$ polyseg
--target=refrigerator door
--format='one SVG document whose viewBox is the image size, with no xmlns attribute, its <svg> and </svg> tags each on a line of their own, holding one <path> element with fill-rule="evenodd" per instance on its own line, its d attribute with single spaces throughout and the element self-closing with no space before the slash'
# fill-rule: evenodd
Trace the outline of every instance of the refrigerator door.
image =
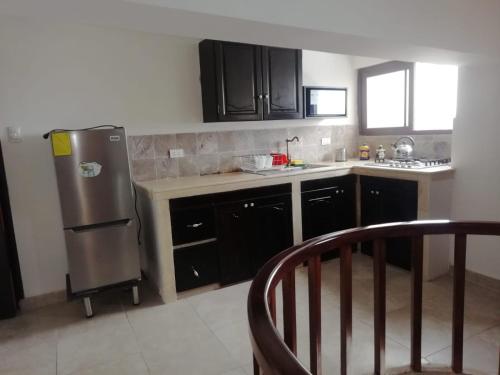
<svg viewBox="0 0 500 375">
<path fill-rule="evenodd" d="M 71 228 L 114 221 L 133 217 L 132 194 L 125 132 L 123 128 L 115 129 L 101 129 L 82 131 L 69 131 L 62 133 L 52 133 L 52 140 L 56 172 L 61 204 L 64 228 Z"/>
<path fill-rule="evenodd" d="M 65 229 L 65 236 L 68 252 L 68 262 L 72 293 L 76 293 L 131 280 L 136 280 L 140 278 L 139 252 L 137 243 L 135 223 L 133 220 L 125 220 L 112 225 L 99 226 L 82 230 Z"/>
</svg>

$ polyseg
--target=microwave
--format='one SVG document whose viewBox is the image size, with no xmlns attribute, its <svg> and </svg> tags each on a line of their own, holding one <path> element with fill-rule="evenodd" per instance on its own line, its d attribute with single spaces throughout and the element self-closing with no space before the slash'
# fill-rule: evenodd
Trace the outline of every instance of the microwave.
<svg viewBox="0 0 500 375">
<path fill-rule="evenodd" d="M 305 86 L 304 89 L 304 117 L 347 117 L 347 88 L 327 87 Z"/>
</svg>

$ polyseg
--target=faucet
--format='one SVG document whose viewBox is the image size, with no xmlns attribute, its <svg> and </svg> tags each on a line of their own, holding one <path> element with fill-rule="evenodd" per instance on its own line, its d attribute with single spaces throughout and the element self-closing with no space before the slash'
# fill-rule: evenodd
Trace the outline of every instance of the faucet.
<svg viewBox="0 0 500 375">
<path fill-rule="evenodd" d="M 296 136 L 294 136 L 294 137 L 290 139 L 286 139 L 286 148 L 287 162 L 287 166 L 290 166 L 291 163 L 289 149 L 289 143 L 291 143 L 295 141 L 298 142 L 300 141 L 298 137 Z"/>
</svg>

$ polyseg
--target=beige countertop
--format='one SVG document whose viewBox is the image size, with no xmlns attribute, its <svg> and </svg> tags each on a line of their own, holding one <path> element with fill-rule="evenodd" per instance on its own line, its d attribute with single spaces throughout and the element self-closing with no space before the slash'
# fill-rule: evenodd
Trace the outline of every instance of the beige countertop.
<svg viewBox="0 0 500 375">
<path fill-rule="evenodd" d="M 337 176 L 351 173 L 374 176 L 399 178 L 404 179 L 417 180 L 423 176 L 451 173 L 454 169 L 450 166 L 440 166 L 422 169 L 403 169 L 373 166 L 366 165 L 366 161 L 350 160 L 346 162 L 324 163 L 315 163 L 315 165 L 324 165 L 324 167 L 294 170 L 289 172 L 278 173 L 271 175 L 261 175 L 243 172 L 238 172 L 208 175 L 144 181 L 136 182 L 136 185 L 148 192 L 151 199 L 165 199 L 196 194 L 224 191 L 223 186 L 234 185 L 237 189 L 241 184 L 245 187 L 255 187 L 290 182 L 294 180 L 304 180 Z"/>
<path fill-rule="evenodd" d="M 365 165 L 366 161 L 352 160 L 343 163 L 319 163 L 322 167 L 307 169 L 299 169 L 271 175 L 260 175 L 240 172 L 137 182 L 138 201 L 144 222 L 144 253 L 147 259 L 147 274 L 158 289 L 165 302 L 172 301 L 177 298 L 175 282 L 175 267 L 173 257 L 173 241 L 171 231 L 170 199 L 223 192 L 281 184 L 291 184 L 292 214 L 294 244 L 300 244 L 302 239 L 301 181 L 320 179 L 352 174 L 418 181 L 418 207 L 417 218 L 421 220 L 449 218 L 450 205 L 449 192 L 453 174 L 453 167 L 444 166 L 422 169 L 399 169 Z M 424 275 L 425 281 L 446 272 L 449 264 L 448 241 L 442 238 L 434 239 L 424 237 Z"/>
</svg>

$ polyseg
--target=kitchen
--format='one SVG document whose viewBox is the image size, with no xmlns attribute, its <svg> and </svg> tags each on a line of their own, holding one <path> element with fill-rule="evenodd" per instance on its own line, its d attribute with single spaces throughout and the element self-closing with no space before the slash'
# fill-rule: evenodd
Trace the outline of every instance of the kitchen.
<svg viewBox="0 0 500 375">
<path fill-rule="evenodd" d="M 257 175 L 242 175 L 247 182 L 225 180 L 225 175 L 216 173 L 236 170 L 234 157 L 262 151 L 285 153 L 285 140 L 297 136 L 300 141 L 289 146 L 292 158 L 315 164 L 325 163 L 334 165 L 335 150 L 345 146 L 350 160 L 356 157 L 359 145 L 369 143 L 372 154 L 381 143 L 391 156 L 390 145 L 398 139 L 398 135 L 358 136 L 356 95 L 357 65 L 344 55 L 303 50 L 303 86 L 347 87 L 347 117 L 222 123 L 203 124 L 198 47 L 199 39 L 194 39 L 78 25 L 28 26 L 34 30 L 26 30 L 23 20 L 9 18 L 1 24 L 7 34 L 16 36 L 6 41 L 4 61 L 9 71 L 22 71 L 22 80 L 12 74 L 3 76 L 5 86 L 13 90 L 7 98 L 23 97 L 23 107 L 9 106 L 5 108 L 3 124 L 22 127 L 25 135 L 21 143 L 5 143 L 6 167 L 9 180 L 21 262 L 24 270 L 23 279 L 29 298 L 50 294 L 50 298 L 60 301 L 66 272 L 65 246 L 58 214 L 33 215 L 29 207 L 38 207 L 40 212 L 58 213 L 59 203 L 49 144 L 41 141 L 41 133 L 54 128 L 80 128 L 103 123 L 124 124 L 128 133 L 132 173 L 140 188 L 155 179 L 172 178 L 168 189 L 178 188 L 182 196 L 214 193 L 212 188 L 195 186 L 197 178 L 214 181 L 215 185 L 228 183 L 228 188 L 252 188 L 271 184 L 270 180 L 292 184 L 291 199 L 294 241 L 300 241 L 301 224 L 300 184 L 306 172 L 267 178 Z M 415 152 L 434 158 L 449 158 L 456 150 L 455 136 L 451 152 L 451 134 L 414 136 L 416 143 Z M 318 169 L 309 173 L 325 178 L 336 177 L 360 167 L 358 162 L 341 169 Z M 387 177 L 408 176 L 407 171 L 390 172 L 379 167 L 377 174 Z M 170 149 L 182 149 L 185 157 L 169 158 Z M 173 258 L 165 261 L 167 274 L 172 275 Z M 419 179 L 431 182 L 434 177 L 416 172 Z M 144 219 L 143 236 L 153 224 Z M 321 138 L 330 138 L 330 145 L 321 145 Z M 462 138 L 457 141 L 463 151 L 467 149 Z M 494 276 L 496 267 L 492 266 L 486 273 Z M 167 225 L 171 215 L 162 215 L 163 219 Z M 24 108 L 30 109 L 20 116 L 18 111 Z M 453 163 L 464 158 L 453 155 Z M 183 178 L 192 183 L 182 186 Z M 43 95 L 49 89 L 52 97 Z M 173 277 L 164 285 L 172 285 Z M 33 160 L 40 160 L 40 165 L 33 164 Z M 217 193 L 227 188 L 217 187 Z M 143 242 L 153 241 L 151 236 Z M 445 185 L 442 191 L 450 191 Z"/>
</svg>

